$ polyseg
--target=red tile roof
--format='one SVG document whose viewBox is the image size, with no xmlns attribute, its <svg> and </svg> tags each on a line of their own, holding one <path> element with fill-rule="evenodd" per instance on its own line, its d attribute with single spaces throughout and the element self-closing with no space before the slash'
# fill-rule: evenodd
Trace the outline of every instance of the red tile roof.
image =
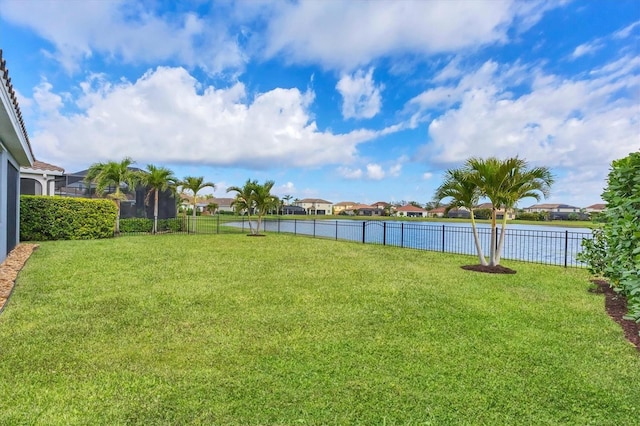
<svg viewBox="0 0 640 426">
<path fill-rule="evenodd" d="M 413 212 L 417 211 L 424 212 L 428 212 L 424 208 L 418 207 L 411 205 L 406 205 L 404 206 L 399 207 L 395 210 L 402 212 Z"/>
<path fill-rule="evenodd" d="M 40 170 L 53 171 L 57 171 L 64 172 L 64 169 L 60 167 L 44 162 L 36 160 L 35 160 L 32 166 L 30 167 L 33 169 Z"/>
</svg>

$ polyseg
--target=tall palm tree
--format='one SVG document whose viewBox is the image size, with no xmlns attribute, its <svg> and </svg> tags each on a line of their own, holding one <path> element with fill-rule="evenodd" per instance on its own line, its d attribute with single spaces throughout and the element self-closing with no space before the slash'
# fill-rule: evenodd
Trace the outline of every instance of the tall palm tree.
<svg viewBox="0 0 640 426">
<path fill-rule="evenodd" d="M 515 207 L 518 201 L 524 198 L 532 197 L 539 201 L 541 195 L 548 196 L 550 188 L 554 181 L 553 175 L 547 167 L 538 167 L 530 169 L 526 161 L 516 157 L 501 160 L 494 157 L 486 159 L 474 158 L 467 159 L 464 167 L 465 173 L 468 173 L 470 181 L 478 188 L 482 197 L 488 198 L 492 203 L 491 226 L 491 248 L 489 266 L 495 266 L 499 264 L 505 235 L 507 210 Z M 496 245 L 497 231 L 497 211 L 500 207 L 504 209 L 500 241 Z"/>
<path fill-rule="evenodd" d="M 210 187 L 215 190 L 216 187 L 214 183 L 210 182 L 204 182 L 204 177 L 198 177 L 188 176 L 178 183 L 183 191 L 187 190 L 193 193 L 193 209 L 192 213 L 193 221 L 193 226 L 195 230 L 195 224 L 197 205 L 197 193 L 206 187 Z"/>
<path fill-rule="evenodd" d="M 468 209 L 470 213 L 474 241 L 479 259 L 481 265 L 487 265 L 480 242 L 476 226 L 474 210 L 478 203 L 481 193 L 475 183 L 471 181 L 468 173 L 461 169 L 450 169 L 445 172 L 445 178 L 443 183 L 437 188 L 434 203 L 437 205 L 444 199 L 450 198 L 446 211 L 448 211 L 453 208 L 458 208 L 462 207 Z"/>
<path fill-rule="evenodd" d="M 149 164 L 147 167 L 147 173 L 141 174 L 141 183 L 148 188 L 148 190 L 145 202 L 147 205 L 150 197 L 153 193 L 154 199 L 154 219 L 152 232 L 155 234 L 158 230 L 158 209 L 159 193 L 174 187 L 177 180 L 170 169 Z"/>
<path fill-rule="evenodd" d="M 123 184 L 130 190 L 134 190 L 140 175 L 129 167 L 135 163 L 131 158 L 127 157 L 120 162 L 111 161 L 104 163 L 95 163 L 90 166 L 85 177 L 85 181 L 90 188 L 92 183 L 96 185 L 96 194 L 104 195 L 111 185 L 115 187 L 115 191 L 105 195 L 113 199 L 117 207 L 117 214 L 114 233 L 120 234 L 120 214 L 121 200 L 126 199 L 126 195 L 122 191 Z"/>
</svg>

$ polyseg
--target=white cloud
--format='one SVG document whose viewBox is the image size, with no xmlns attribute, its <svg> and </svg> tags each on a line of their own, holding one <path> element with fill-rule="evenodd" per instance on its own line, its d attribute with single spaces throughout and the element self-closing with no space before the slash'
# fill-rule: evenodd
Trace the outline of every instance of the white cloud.
<svg viewBox="0 0 640 426">
<path fill-rule="evenodd" d="M 585 55 L 592 54 L 599 50 L 605 46 L 599 41 L 590 43 L 585 43 L 580 45 L 575 48 L 572 54 L 572 58 L 575 59 Z"/>
<path fill-rule="evenodd" d="M 402 168 L 402 164 L 396 164 L 392 166 L 391 166 L 388 173 L 389 173 L 390 176 L 396 177 L 400 176 L 400 175 Z"/>
<path fill-rule="evenodd" d="M 325 68 L 342 69 L 351 69 L 368 64 L 378 57 L 407 53 L 415 53 L 424 55 L 468 49 L 490 44 L 507 42 L 507 31 L 515 26 L 529 27 L 539 20 L 545 11 L 559 5 L 545 1 L 532 1 L 525 5 L 515 1 L 479 1 L 465 2 L 463 6 L 458 2 L 409 0 L 392 2 L 317 1 L 295 2 L 275 2 L 273 17 L 268 23 L 265 53 L 268 58 L 281 53 L 290 62 L 321 63 Z"/>
<path fill-rule="evenodd" d="M 135 82 L 108 83 L 98 76 L 92 77 L 82 85 L 83 95 L 76 103 L 81 112 L 65 113 L 61 106 L 61 98 L 53 92 L 51 85 L 45 82 L 35 89 L 34 100 L 41 113 L 32 140 L 43 157 L 62 164 L 86 165 L 93 162 L 130 156 L 138 161 L 168 163 L 188 163 L 221 166 L 240 166 L 250 168 L 293 167 L 305 167 L 329 164 L 346 164 L 357 158 L 357 145 L 400 128 L 393 127 L 377 131 L 359 129 L 342 135 L 319 130 L 308 111 L 315 95 L 311 92 L 301 92 L 295 88 L 289 89 L 277 88 L 249 99 L 241 82 L 222 90 L 211 86 L 203 88 L 184 68 L 161 67 L 148 72 Z"/>
<path fill-rule="evenodd" d="M 55 52 L 46 52 L 50 57 L 58 61 L 70 72 L 79 71 L 81 62 L 97 53 L 124 63 L 146 64 L 162 61 L 178 62 L 189 67 L 198 66 L 210 73 L 217 73 L 230 69 L 238 69 L 244 66 L 246 59 L 237 41 L 229 35 L 226 25 L 221 21 L 210 17 L 203 19 L 192 13 L 159 16 L 145 4 L 123 1 L 80 1 L 69 3 L 30 0 L 12 1 L 3 0 L 0 4 L 0 13 L 5 20 L 31 29 L 54 46 Z"/>
<path fill-rule="evenodd" d="M 385 177 L 385 173 L 380 165 L 376 164 L 368 164 L 366 167 L 367 172 L 366 173 L 368 178 L 374 180 L 380 180 L 384 178 Z"/>
<path fill-rule="evenodd" d="M 360 179 L 363 175 L 363 173 L 361 169 L 357 168 L 358 169 L 354 169 L 347 167 L 339 167 L 338 169 L 338 173 L 343 177 L 347 179 Z"/>
<path fill-rule="evenodd" d="M 463 75 L 464 71 L 460 67 L 460 58 L 456 56 L 432 78 L 432 81 L 436 83 L 440 83 L 448 81 L 452 79 L 458 78 Z"/>
<path fill-rule="evenodd" d="M 352 75 L 343 75 L 335 87 L 343 97 L 342 114 L 344 118 L 373 118 L 380 110 L 382 101 L 381 96 L 382 85 L 375 85 L 373 78 L 373 68 L 370 68 L 366 75 L 360 69 Z"/>
<path fill-rule="evenodd" d="M 422 177 L 424 180 L 428 180 L 432 178 L 433 177 L 433 173 L 429 172 L 424 172 L 426 173 L 423 173 Z"/>
<path fill-rule="evenodd" d="M 623 39 L 629 37 L 637 27 L 640 27 L 640 21 L 637 21 L 633 23 L 622 29 L 618 31 L 613 34 L 613 37 L 619 39 Z"/>
<path fill-rule="evenodd" d="M 447 108 L 461 101 L 465 92 L 476 87 L 481 87 L 491 84 L 495 74 L 498 70 L 498 63 L 491 61 L 487 61 L 479 69 L 466 72 L 456 85 L 442 86 L 438 86 L 427 90 L 411 99 L 408 104 L 412 107 L 416 107 L 421 111 L 436 108 Z"/>
<path fill-rule="evenodd" d="M 292 182 L 289 181 L 284 184 L 277 187 L 273 192 L 281 197 L 283 196 L 295 194 L 297 190 L 295 186 Z"/>
<path fill-rule="evenodd" d="M 530 91 L 515 97 L 502 77 L 510 71 L 496 71 L 491 83 L 471 86 L 462 90 L 459 106 L 448 110 L 432 121 L 429 127 L 429 141 L 421 154 L 440 164 L 459 164 L 471 156 L 520 156 L 535 164 L 545 165 L 559 170 L 570 169 L 578 176 L 593 180 L 583 182 L 582 188 L 597 186 L 604 181 L 610 162 L 640 148 L 638 129 L 640 118 L 636 95 L 640 89 L 640 58 L 630 55 L 591 71 L 588 76 L 571 80 L 546 74 L 534 69 L 528 70 Z M 562 178 L 557 187 L 567 187 Z"/>
<path fill-rule="evenodd" d="M 350 179 L 354 180 L 358 179 L 377 180 L 381 180 L 388 176 L 397 177 L 400 175 L 402 168 L 402 163 L 406 161 L 407 157 L 401 157 L 396 164 L 391 165 L 386 172 L 382 165 L 375 163 L 369 163 L 363 168 L 338 167 L 337 171 L 339 175 L 346 179 Z"/>
</svg>

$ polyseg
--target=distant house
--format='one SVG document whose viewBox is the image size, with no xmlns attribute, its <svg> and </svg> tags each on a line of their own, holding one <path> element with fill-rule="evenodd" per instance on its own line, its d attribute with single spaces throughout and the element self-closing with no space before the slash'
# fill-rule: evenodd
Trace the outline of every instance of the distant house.
<svg viewBox="0 0 640 426">
<path fill-rule="evenodd" d="M 376 208 L 383 210 L 383 214 L 393 214 L 395 211 L 395 207 L 389 203 L 383 201 L 379 201 L 372 204 L 370 205 Z"/>
<path fill-rule="evenodd" d="M 20 168 L 20 195 L 44 195 L 51 196 L 55 195 L 56 189 L 56 184 L 64 181 L 64 169 L 54 165 L 40 161 L 35 160 L 31 166 Z"/>
<path fill-rule="evenodd" d="M 469 219 L 470 217 L 470 212 L 468 209 L 464 208 L 451 208 L 447 214 L 447 217 L 451 218 L 464 219 Z"/>
<path fill-rule="evenodd" d="M 582 209 L 578 207 L 565 204 L 536 204 L 529 207 L 522 209 L 526 212 L 533 213 L 548 212 L 550 220 L 567 220 L 570 216 L 568 215 L 575 214 L 581 218 L 585 218 L 587 216 L 581 211 Z"/>
<path fill-rule="evenodd" d="M 357 204 L 359 204 L 358 203 L 350 201 L 343 201 L 333 205 L 333 213 L 334 215 L 338 215 L 348 210 L 352 210 L 353 206 Z"/>
<path fill-rule="evenodd" d="M 598 204 L 593 204 L 589 206 L 584 209 L 586 213 L 599 213 L 603 212 L 606 208 L 606 204 L 602 203 Z"/>
<path fill-rule="evenodd" d="M 332 208 L 333 206 L 331 202 L 322 199 L 312 198 L 307 198 L 294 203 L 296 205 L 305 209 L 307 215 L 327 215 L 331 214 L 333 210 Z"/>
<path fill-rule="evenodd" d="M 440 218 L 445 216 L 446 212 L 446 206 L 442 206 L 427 211 L 427 217 L 438 217 Z"/>
<path fill-rule="evenodd" d="M 215 197 L 213 198 L 200 199 L 196 204 L 197 211 L 203 213 L 207 213 L 214 214 L 218 212 L 235 212 L 231 204 L 234 200 L 234 198 L 217 198 Z M 189 197 L 189 199 L 184 199 L 182 203 L 186 203 L 182 206 L 185 208 L 192 208 L 193 204 L 192 197 Z M 215 211 L 211 212 L 208 211 L 208 206 L 212 204 L 216 205 Z"/>
<path fill-rule="evenodd" d="M 375 206 L 363 204 L 357 204 L 352 206 L 350 210 L 352 214 L 359 216 L 383 216 L 384 210 Z"/>
<path fill-rule="evenodd" d="M 488 210 L 492 210 L 493 208 L 493 204 L 491 203 L 482 203 L 475 208 L 475 210 L 482 210 L 480 209 Z M 515 213 L 514 209 L 510 208 L 511 209 L 507 209 L 507 220 L 510 220 L 515 219 L 516 214 Z M 504 208 L 501 208 L 497 209 L 496 214 L 497 219 L 503 219 L 505 213 L 505 209 Z"/>
<path fill-rule="evenodd" d="M 285 215 L 306 215 L 307 211 L 302 207 L 294 205 L 288 205 L 282 207 L 282 214 Z"/>
<path fill-rule="evenodd" d="M 428 211 L 422 207 L 418 207 L 411 205 L 401 206 L 396 208 L 395 215 L 399 217 L 427 217 Z"/>
<path fill-rule="evenodd" d="M 28 137 L 14 88 L 11 83 L 6 66 L 6 62 L 2 57 L 2 50 L 0 50 L 0 162 L 0 263 L 4 260 L 8 253 L 19 243 L 20 185 L 20 167 L 32 167 L 35 160 Z"/>
</svg>

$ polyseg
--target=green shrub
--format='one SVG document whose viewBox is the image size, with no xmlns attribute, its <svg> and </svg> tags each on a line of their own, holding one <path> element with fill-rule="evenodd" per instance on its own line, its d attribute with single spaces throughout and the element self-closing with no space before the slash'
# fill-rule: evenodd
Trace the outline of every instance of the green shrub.
<svg viewBox="0 0 640 426">
<path fill-rule="evenodd" d="M 474 210 L 474 215 L 476 219 L 490 219 L 492 216 L 492 210 L 490 209 L 476 209 L 478 210 Z"/>
<path fill-rule="evenodd" d="M 153 228 L 153 219 L 139 218 L 129 218 L 125 219 L 120 219 L 120 233 L 138 233 L 151 232 Z"/>
<path fill-rule="evenodd" d="M 117 210 L 116 206 L 112 201 L 103 199 L 92 199 L 60 197 L 22 195 L 20 201 L 20 236 L 23 241 L 70 240 L 108 238 L 113 236 Z"/>
<path fill-rule="evenodd" d="M 516 219 L 522 220 L 537 221 L 544 221 L 548 220 L 548 212 L 519 212 L 516 217 Z"/>
<path fill-rule="evenodd" d="M 594 239 L 591 243 L 587 241 L 583 242 L 584 252 L 580 259 L 586 261 L 591 271 L 610 279 L 610 283 L 615 290 L 627 297 L 628 314 L 627 318 L 640 322 L 640 153 L 636 152 L 622 159 L 614 161 L 608 179 L 608 184 L 602 196 L 607 203 L 607 207 L 603 214 L 606 219 L 601 232 L 594 231 Z"/>
<path fill-rule="evenodd" d="M 139 218 L 129 218 L 120 220 L 120 227 L 121 233 L 151 233 L 153 229 L 153 219 Z M 162 219 L 158 219 L 158 232 L 179 232 L 186 231 L 186 220 L 183 216 L 178 218 Z"/>
</svg>

